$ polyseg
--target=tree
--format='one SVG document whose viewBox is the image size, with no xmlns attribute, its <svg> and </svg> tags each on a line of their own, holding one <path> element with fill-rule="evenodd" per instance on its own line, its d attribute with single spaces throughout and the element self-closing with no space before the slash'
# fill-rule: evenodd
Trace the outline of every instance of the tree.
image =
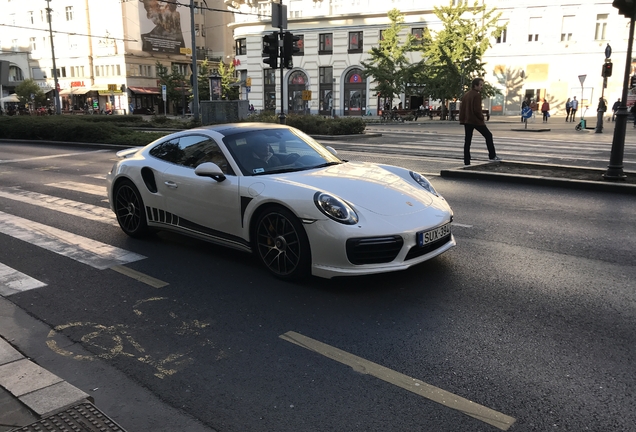
<svg viewBox="0 0 636 432">
<path fill-rule="evenodd" d="M 364 67 L 363 76 L 372 77 L 376 84 L 374 91 L 391 104 L 394 97 L 404 93 L 407 80 L 413 75 L 413 68 L 405 53 L 418 49 L 414 36 L 408 33 L 404 42 L 401 41 L 400 34 L 403 29 L 404 17 L 398 9 L 391 9 L 387 15 L 390 21 L 389 27 L 384 30 L 378 47 L 372 47 L 368 54 L 372 57 L 369 62 L 361 61 Z"/>
<path fill-rule="evenodd" d="M 199 71 L 197 75 L 198 88 L 199 100 L 210 100 L 210 85 L 209 78 L 212 69 L 209 62 L 206 58 L 199 66 Z"/>
<path fill-rule="evenodd" d="M 501 13 L 495 13 L 495 9 L 488 10 L 485 4 L 479 4 L 476 0 L 471 7 L 465 2 L 458 2 L 457 6 L 434 6 L 434 13 L 442 23 L 443 29 L 437 32 L 425 33 L 423 40 L 423 58 L 413 77 L 414 82 L 426 87 L 426 91 L 432 98 L 441 100 L 461 98 L 468 89 L 473 78 L 486 76 L 485 65 L 482 59 L 487 49 L 491 47 L 491 40 L 500 36 L 506 27 L 497 23 Z M 482 91 L 483 97 L 490 97 L 501 92 L 486 82 Z"/>
<path fill-rule="evenodd" d="M 35 95 L 33 101 L 36 107 L 46 105 L 46 95 L 33 79 L 26 79 L 16 87 L 15 91 L 19 98 L 22 104 L 26 104 L 32 101 L 31 95 Z"/>
<path fill-rule="evenodd" d="M 173 112 L 176 112 L 176 107 L 181 106 L 185 107 L 190 99 L 189 90 L 186 88 L 189 81 L 184 74 L 180 73 L 177 66 L 173 65 L 170 71 L 158 61 L 156 63 L 157 76 L 161 84 L 166 86 L 166 94 L 167 100 L 173 104 Z"/>
<path fill-rule="evenodd" d="M 231 62 L 227 67 L 224 62 L 220 62 L 219 65 L 218 72 L 221 78 L 221 83 L 222 99 L 227 100 L 239 100 L 239 87 L 233 85 L 239 80 L 235 76 L 235 69 L 233 64 Z"/>
</svg>

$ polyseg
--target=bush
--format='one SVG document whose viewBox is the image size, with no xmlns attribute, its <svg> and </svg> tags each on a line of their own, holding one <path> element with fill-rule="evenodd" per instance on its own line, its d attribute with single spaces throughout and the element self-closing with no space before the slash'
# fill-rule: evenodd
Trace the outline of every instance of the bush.
<svg viewBox="0 0 636 432">
<path fill-rule="evenodd" d="M 334 118 L 312 115 L 302 115 L 290 114 L 287 118 L 287 125 L 297 128 L 308 134 L 315 135 L 341 135 L 360 134 L 364 132 L 366 125 L 362 118 L 356 117 L 348 117 Z"/>
</svg>

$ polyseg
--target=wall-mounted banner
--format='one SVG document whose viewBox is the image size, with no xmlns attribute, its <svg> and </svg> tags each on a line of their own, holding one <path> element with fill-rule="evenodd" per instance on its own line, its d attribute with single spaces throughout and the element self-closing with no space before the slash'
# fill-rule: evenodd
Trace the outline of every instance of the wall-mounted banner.
<svg viewBox="0 0 636 432">
<path fill-rule="evenodd" d="M 139 8 L 140 34 L 143 51 L 178 54 L 182 53 L 182 49 L 190 48 L 185 42 L 186 39 L 190 39 L 190 9 L 185 7 L 180 7 L 174 2 L 169 2 L 157 0 L 142 0 Z"/>
</svg>

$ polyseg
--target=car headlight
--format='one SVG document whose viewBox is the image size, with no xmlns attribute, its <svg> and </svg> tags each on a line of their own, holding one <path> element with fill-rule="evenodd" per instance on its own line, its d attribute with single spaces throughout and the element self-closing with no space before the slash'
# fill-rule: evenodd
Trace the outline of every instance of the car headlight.
<svg viewBox="0 0 636 432">
<path fill-rule="evenodd" d="M 411 171 L 410 170 L 410 174 L 413 179 L 420 185 L 429 192 L 435 195 L 435 196 L 439 196 L 435 189 L 432 185 L 425 177 L 418 173 Z"/>
<path fill-rule="evenodd" d="M 345 224 L 350 225 L 356 224 L 358 221 L 358 216 L 349 204 L 337 197 L 323 192 L 317 192 L 314 196 L 314 201 L 319 210 L 324 214 L 335 221 Z"/>
</svg>

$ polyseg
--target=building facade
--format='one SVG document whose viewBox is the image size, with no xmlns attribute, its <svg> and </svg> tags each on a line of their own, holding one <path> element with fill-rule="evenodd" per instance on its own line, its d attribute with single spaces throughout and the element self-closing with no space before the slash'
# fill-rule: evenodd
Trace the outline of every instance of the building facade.
<svg viewBox="0 0 636 432">
<path fill-rule="evenodd" d="M 8 96 L 23 79 L 32 78 L 46 93 L 53 105 L 56 74 L 62 110 L 84 109 L 120 112 L 146 112 L 147 108 L 162 112 L 161 93 L 157 79 L 157 61 L 169 69 L 176 66 L 186 77 L 191 74 L 192 50 L 196 49 L 197 61 L 207 59 L 216 64 L 220 61 L 233 61 L 233 43 L 228 25 L 233 19 L 233 13 L 219 13 L 214 11 L 225 7 L 221 0 L 194 1 L 192 29 L 190 8 L 179 6 L 176 2 L 101 0 L 59 0 L 49 3 L 43 0 L 0 0 L 2 15 L 0 26 L 0 60 L 9 60 L 11 72 L 8 85 L 3 86 L 2 96 Z M 52 44 L 49 29 L 49 4 L 53 39 Z M 196 34 L 194 48 L 192 42 L 192 31 Z M 55 71 L 53 67 L 53 50 L 55 54 Z"/>
<path fill-rule="evenodd" d="M 387 11 L 395 7 L 405 15 L 404 30 L 418 36 L 426 27 L 433 33 L 443 25 L 434 14 L 434 7 L 448 2 L 425 0 L 397 0 L 382 2 L 370 0 L 285 0 L 288 31 L 301 37 L 300 50 L 294 57 L 294 68 L 283 72 L 282 80 L 279 70 L 269 69 L 262 61 L 262 35 L 275 30 L 271 25 L 272 1 L 226 0 L 227 7 L 240 13 L 232 25 L 237 50 L 236 55 L 241 75 L 251 83 L 250 91 L 243 93 L 257 109 L 281 109 L 281 88 L 284 111 L 359 116 L 378 113 L 381 107 L 371 79 L 362 79 L 362 62 L 369 60 L 370 48 L 378 45 L 381 31 L 389 26 Z M 484 58 L 487 63 L 485 80 L 501 90 L 501 94 L 484 102 L 494 115 L 517 115 L 523 99 L 549 100 L 553 114 L 564 112 L 566 100 L 575 96 L 595 112 L 599 97 L 603 95 L 611 104 L 621 95 L 625 68 L 629 20 L 619 14 L 610 1 L 586 0 L 577 2 L 563 1 L 536 1 L 523 4 L 509 0 L 489 0 L 485 5 L 501 13 L 500 24 L 507 24 L 507 30 L 492 43 Z M 612 49 L 613 74 L 604 85 L 601 72 L 608 44 Z M 407 94 L 400 97 L 404 108 L 416 108 L 421 100 Z M 302 90 L 311 90 L 311 100 L 302 100 Z M 420 60 L 419 53 L 410 53 L 412 63 Z"/>
</svg>

